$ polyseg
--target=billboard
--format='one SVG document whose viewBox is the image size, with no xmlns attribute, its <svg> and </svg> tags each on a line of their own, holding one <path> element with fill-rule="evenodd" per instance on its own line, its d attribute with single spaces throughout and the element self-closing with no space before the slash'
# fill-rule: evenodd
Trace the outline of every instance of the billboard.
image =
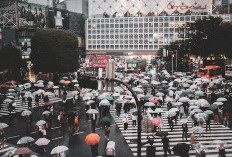
<svg viewBox="0 0 232 157">
<path fill-rule="evenodd" d="M 97 56 L 97 59 L 96 56 L 90 56 L 89 59 L 89 67 L 96 68 L 106 68 L 107 64 L 109 61 L 110 57 L 108 56 Z"/>
<path fill-rule="evenodd" d="M 69 29 L 69 14 L 66 10 L 50 9 L 48 11 L 48 24 L 49 28 L 58 28 Z"/>
<path fill-rule="evenodd" d="M 26 3 L 19 2 L 18 4 L 19 10 L 19 27 L 25 27 L 35 29 L 41 29 L 46 27 L 46 18 L 45 7 L 37 5 Z"/>
<path fill-rule="evenodd" d="M 23 48 L 21 48 L 22 56 L 29 56 L 31 52 L 31 38 L 25 37 L 20 37 L 18 43 L 19 41 L 19 45 Z"/>
</svg>

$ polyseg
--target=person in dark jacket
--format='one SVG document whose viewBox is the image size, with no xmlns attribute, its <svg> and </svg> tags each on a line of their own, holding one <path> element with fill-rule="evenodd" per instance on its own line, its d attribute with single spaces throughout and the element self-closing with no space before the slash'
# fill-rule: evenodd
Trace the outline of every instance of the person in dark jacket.
<svg viewBox="0 0 232 157">
<path fill-rule="evenodd" d="M 32 97 L 28 97 L 27 99 L 28 103 L 28 110 L 32 110 Z"/>
<path fill-rule="evenodd" d="M 187 142 L 187 136 L 188 128 L 187 123 L 183 123 L 182 126 L 182 137 L 183 141 L 185 137 Z"/>
</svg>

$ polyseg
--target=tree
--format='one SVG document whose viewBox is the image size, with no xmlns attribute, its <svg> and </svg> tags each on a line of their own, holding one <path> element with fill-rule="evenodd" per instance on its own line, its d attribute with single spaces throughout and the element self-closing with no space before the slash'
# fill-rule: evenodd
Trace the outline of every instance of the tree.
<svg viewBox="0 0 232 157">
<path fill-rule="evenodd" d="M 12 44 L 8 44 L 4 46 L 3 46 L 1 50 L 0 51 L 0 71 L 6 71 L 7 73 L 7 79 L 17 80 L 21 79 L 20 73 L 20 69 L 23 68 L 25 68 L 26 64 L 25 63 L 22 59 L 21 53 L 19 49 L 18 49 L 14 46 Z"/>
<path fill-rule="evenodd" d="M 47 29 L 45 30 L 41 30 L 36 32 L 32 37 L 31 44 L 32 51 L 30 56 L 33 64 L 33 68 L 36 73 L 41 72 L 50 72 L 48 73 L 57 72 L 72 72 L 77 70 L 79 65 L 79 61 L 78 42 L 77 38 L 75 34 L 69 31 L 56 29 Z"/>
</svg>

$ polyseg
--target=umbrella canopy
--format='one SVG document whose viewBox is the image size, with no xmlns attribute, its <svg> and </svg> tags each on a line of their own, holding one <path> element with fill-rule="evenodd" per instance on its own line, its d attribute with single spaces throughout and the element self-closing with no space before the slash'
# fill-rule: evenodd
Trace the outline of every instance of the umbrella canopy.
<svg viewBox="0 0 232 157">
<path fill-rule="evenodd" d="M 101 106 L 110 106 L 110 102 L 108 100 L 104 99 L 105 100 L 100 100 L 102 101 L 98 104 Z"/>
<path fill-rule="evenodd" d="M 18 149 L 11 149 L 7 151 L 2 157 L 13 157 L 15 155 L 15 151 Z"/>
<path fill-rule="evenodd" d="M 28 116 L 32 114 L 33 113 L 29 110 L 24 110 L 21 114 L 21 116 Z"/>
<path fill-rule="evenodd" d="M 38 126 L 46 124 L 46 121 L 42 120 L 40 120 L 35 124 Z"/>
<path fill-rule="evenodd" d="M 167 111 L 166 114 L 167 117 L 174 117 L 176 114 L 176 112 L 171 111 Z"/>
<path fill-rule="evenodd" d="M 227 99 L 222 97 L 220 98 L 219 98 L 215 101 L 219 102 L 223 102 L 227 101 Z"/>
<path fill-rule="evenodd" d="M 116 96 L 114 97 L 120 96 L 120 93 L 115 93 L 111 96 Z"/>
<path fill-rule="evenodd" d="M 89 100 L 89 102 L 88 100 L 86 104 L 89 105 L 95 103 L 95 101 L 91 100 Z"/>
<path fill-rule="evenodd" d="M 181 97 L 179 100 L 179 102 L 189 102 L 191 100 L 189 98 L 185 97 Z"/>
<path fill-rule="evenodd" d="M 5 123 L 0 123 L 0 129 L 4 129 L 5 128 L 9 126 Z"/>
<path fill-rule="evenodd" d="M 93 99 L 89 96 L 84 96 L 83 99 L 85 101 L 86 101 Z"/>
<path fill-rule="evenodd" d="M 99 121 L 102 122 L 106 122 L 110 123 L 111 121 L 112 120 L 108 117 L 104 117 Z"/>
<path fill-rule="evenodd" d="M 34 143 L 39 146 L 44 146 L 49 144 L 50 140 L 49 140 L 45 138 L 40 138 Z"/>
<path fill-rule="evenodd" d="M 53 102 L 47 102 L 43 105 L 45 106 L 49 106 L 53 105 Z"/>
<path fill-rule="evenodd" d="M 168 136 L 169 135 L 167 131 L 157 131 L 156 136 Z"/>
<path fill-rule="evenodd" d="M 22 148 L 18 148 L 15 152 L 16 155 L 23 155 L 28 154 L 32 151 L 28 148 L 26 147 L 20 147 Z"/>
<path fill-rule="evenodd" d="M 181 119 L 178 123 L 183 124 L 185 124 L 189 121 L 186 119 Z"/>
<path fill-rule="evenodd" d="M 73 91 L 72 94 L 75 95 L 79 94 L 79 92 L 77 91 Z"/>
<path fill-rule="evenodd" d="M 217 147 L 220 145 L 224 145 L 226 143 L 224 141 L 220 140 L 213 140 L 212 143 L 213 144 Z"/>
<path fill-rule="evenodd" d="M 142 93 L 143 93 L 143 90 L 141 88 L 135 87 L 131 89 L 135 92 Z"/>
<path fill-rule="evenodd" d="M 203 112 L 207 114 L 210 115 L 208 114 L 213 114 L 213 111 L 209 110 L 207 110 Z"/>
<path fill-rule="evenodd" d="M 215 105 L 220 106 L 224 104 L 223 102 L 215 102 L 212 104 L 217 104 Z"/>
<path fill-rule="evenodd" d="M 203 99 L 200 99 L 196 101 L 198 102 L 194 103 L 199 106 L 204 107 L 205 105 L 205 107 L 209 106 L 209 104 L 207 100 Z"/>
<path fill-rule="evenodd" d="M 159 126 L 161 122 L 160 118 L 154 118 L 152 121 L 155 126 Z"/>
<path fill-rule="evenodd" d="M 70 84 L 72 82 L 68 80 L 63 83 L 65 84 Z"/>
<path fill-rule="evenodd" d="M 202 91 L 196 91 L 195 94 L 197 96 L 205 96 L 204 92 Z"/>
<path fill-rule="evenodd" d="M 51 152 L 51 154 L 59 154 L 59 153 L 67 151 L 69 148 L 65 146 L 58 146 L 54 148 L 53 148 Z"/>
<path fill-rule="evenodd" d="M 75 79 L 76 80 L 72 80 L 73 83 L 77 83 L 79 81 Z"/>
<path fill-rule="evenodd" d="M 132 113 L 137 111 L 137 109 L 136 108 L 132 108 L 130 111 L 131 113 L 132 111 Z"/>
<path fill-rule="evenodd" d="M 177 108 L 172 108 L 168 111 L 173 112 L 178 112 L 180 110 Z"/>
<path fill-rule="evenodd" d="M 159 104 L 158 98 L 156 97 L 152 97 L 151 99 L 150 97 L 150 102 Z"/>
<path fill-rule="evenodd" d="M 107 97 L 105 99 L 109 101 L 113 100 L 113 97 L 109 96 L 105 96 Z"/>
<path fill-rule="evenodd" d="M 173 106 L 180 106 L 184 103 L 180 102 L 175 102 L 177 103 L 173 103 Z"/>
<path fill-rule="evenodd" d="M 199 109 L 199 107 L 197 106 L 190 106 L 189 108 L 189 112 L 190 111 L 194 109 Z"/>
<path fill-rule="evenodd" d="M 198 133 L 204 133 L 205 131 L 205 129 L 201 127 L 197 126 L 198 127 L 194 127 L 193 126 L 192 131 L 194 131 Z"/>
<path fill-rule="evenodd" d="M 52 113 L 49 111 L 44 111 L 42 114 L 44 115 Z"/>
<path fill-rule="evenodd" d="M 155 106 L 155 104 L 151 102 L 147 102 L 143 105 L 147 107 L 151 107 Z"/>
<path fill-rule="evenodd" d="M 156 95 L 156 96 L 161 97 L 165 95 L 164 93 L 158 92 Z"/>
<path fill-rule="evenodd" d="M 155 112 L 159 113 L 164 112 L 161 108 L 157 108 L 156 107 Z"/>
<path fill-rule="evenodd" d="M 33 138 L 29 136 L 25 136 L 25 137 L 20 138 L 17 143 L 18 144 L 26 144 L 34 141 L 34 139 Z"/>
<path fill-rule="evenodd" d="M 99 112 L 95 109 L 90 109 L 85 113 L 92 114 L 97 114 Z"/>
<path fill-rule="evenodd" d="M 90 133 L 92 134 L 87 135 L 85 139 L 86 144 L 91 145 L 97 145 L 95 144 L 99 143 L 100 139 L 100 136 L 99 135 L 95 133 Z"/>
<path fill-rule="evenodd" d="M 218 109 L 218 105 L 217 104 L 213 104 L 209 106 L 210 111 L 211 110 L 214 110 Z"/>
</svg>

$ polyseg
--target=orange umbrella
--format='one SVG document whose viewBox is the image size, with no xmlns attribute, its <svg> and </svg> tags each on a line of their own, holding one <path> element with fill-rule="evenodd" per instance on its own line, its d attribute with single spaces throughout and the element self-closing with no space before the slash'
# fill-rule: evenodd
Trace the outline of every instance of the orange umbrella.
<svg viewBox="0 0 232 157">
<path fill-rule="evenodd" d="M 99 135 L 95 133 L 90 133 L 92 134 L 87 135 L 85 139 L 86 144 L 90 145 L 94 145 L 98 143 L 99 143 L 100 139 L 100 136 Z"/>
<path fill-rule="evenodd" d="M 69 81 L 65 81 L 64 84 L 70 84 L 72 82 L 68 80 Z"/>
</svg>

